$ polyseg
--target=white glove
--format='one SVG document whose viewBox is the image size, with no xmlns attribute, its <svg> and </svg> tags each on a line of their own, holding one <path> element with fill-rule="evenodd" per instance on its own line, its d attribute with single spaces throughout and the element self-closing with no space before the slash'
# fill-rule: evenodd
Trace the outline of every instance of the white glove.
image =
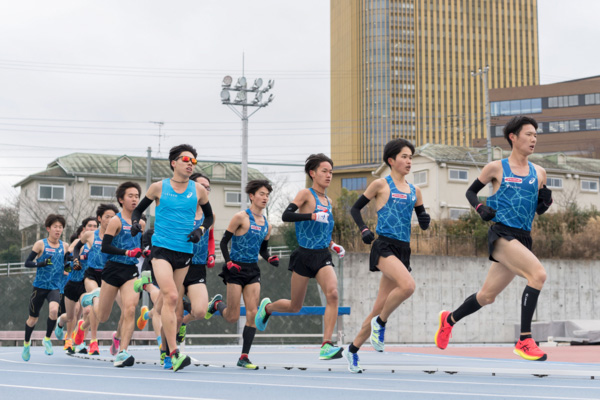
<svg viewBox="0 0 600 400">
<path fill-rule="evenodd" d="M 331 250 L 335 251 L 341 259 L 342 258 L 343 258 L 345 254 L 345 250 L 342 246 L 332 242 L 331 247 L 330 245 Z"/>
<path fill-rule="evenodd" d="M 315 213 L 315 221 L 317 222 L 324 223 L 328 223 L 329 213 L 327 212 L 319 212 Z"/>
</svg>

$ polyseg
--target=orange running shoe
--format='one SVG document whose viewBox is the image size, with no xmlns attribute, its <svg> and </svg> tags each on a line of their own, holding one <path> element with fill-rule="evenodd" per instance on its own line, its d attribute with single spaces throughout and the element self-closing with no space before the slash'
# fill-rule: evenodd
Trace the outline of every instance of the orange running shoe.
<svg viewBox="0 0 600 400">
<path fill-rule="evenodd" d="M 538 347 L 535 341 L 531 337 L 523 340 L 519 340 L 514 348 L 513 353 L 527 360 L 536 361 L 544 361 L 547 359 L 547 355 Z"/>
<path fill-rule="evenodd" d="M 98 355 L 100 354 L 97 340 L 94 340 L 90 342 L 90 345 L 88 350 L 88 354 L 91 355 Z"/>
<path fill-rule="evenodd" d="M 85 322 L 83 320 L 79 320 L 75 331 L 74 342 L 75 345 L 79 345 L 84 341 L 85 335 L 85 331 L 81 329 L 81 325 Z"/>
<path fill-rule="evenodd" d="M 448 323 L 447 319 L 451 312 L 443 310 L 439 315 L 439 326 L 437 331 L 435 335 L 435 343 L 438 348 L 442 349 L 446 349 L 447 346 L 451 337 L 451 333 L 453 326 Z"/>
<path fill-rule="evenodd" d="M 137 326 L 139 330 L 143 330 L 144 329 L 146 325 L 148 320 L 147 315 L 149 309 L 147 306 L 143 306 L 140 311 L 140 315 L 138 319 L 137 320 Z"/>
<path fill-rule="evenodd" d="M 65 343 L 63 349 L 63 350 L 67 351 L 68 349 L 72 348 L 73 344 L 72 346 L 72 341 L 71 339 L 67 339 L 66 341 L 65 339 Z"/>
</svg>

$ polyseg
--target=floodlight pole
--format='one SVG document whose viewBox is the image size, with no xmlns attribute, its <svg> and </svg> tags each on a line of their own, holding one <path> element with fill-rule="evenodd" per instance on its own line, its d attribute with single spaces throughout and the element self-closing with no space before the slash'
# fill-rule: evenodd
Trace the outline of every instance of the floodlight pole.
<svg viewBox="0 0 600 400">
<path fill-rule="evenodd" d="M 490 117 L 491 117 L 489 100 L 488 77 L 489 66 L 485 66 L 483 69 L 479 69 L 477 73 L 471 71 L 471 76 L 474 77 L 481 76 L 483 82 L 484 88 L 485 119 L 486 146 L 487 150 L 487 160 L 488 164 L 492 161 L 491 138 L 491 128 L 490 126 L 491 122 Z M 493 193 L 493 188 L 490 184 L 489 187 L 490 197 Z"/>
</svg>

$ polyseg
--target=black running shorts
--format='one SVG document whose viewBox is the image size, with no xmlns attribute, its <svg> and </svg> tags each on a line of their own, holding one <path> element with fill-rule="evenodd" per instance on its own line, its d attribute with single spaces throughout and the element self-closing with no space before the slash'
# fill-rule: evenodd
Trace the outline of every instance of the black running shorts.
<svg viewBox="0 0 600 400">
<path fill-rule="evenodd" d="M 85 290 L 84 281 L 75 282 L 77 281 L 68 281 L 64 289 L 64 296 L 70 300 L 74 302 L 79 302 L 80 296 L 86 292 Z"/>
<path fill-rule="evenodd" d="M 130 280 L 133 280 L 139 277 L 138 269 L 136 265 L 123 264 L 118 262 L 108 261 L 105 266 L 102 272 L 102 280 L 107 283 L 115 287 L 120 287 Z"/>
<path fill-rule="evenodd" d="M 97 269 L 89 268 L 85 270 L 84 275 L 84 281 L 86 278 L 95 281 L 98 287 L 101 287 L 102 277 L 102 269 Z"/>
<path fill-rule="evenodd" d="M 310 249 L 299 247 L 291 253 L 288 269 L 302 276 L 310 278 L 314 278 L 320 269 L 327 266 L 334 266 L 329 248 L 319 249 Z"/>
<path fill-rule="evenodd" d="M 190 268 L 189 268 L 183 284 L 187 291 L 187 287 L 192 285 L 199 284 L 206 284 L 206 264 L 191 264 Z"/>
<path fill-rule="evenodd" d="M 152 247 L 151 258 L 154 259 L 159 259 L 167 261 L 171 266 L 173 270 L 184 268 L 188 267 L 191 263 L 192 258 L 193 254 L 189 253 L 185 253 L 171 250 L 163 247 L 154 246 Z"/>
<path fill-rule="evenodd" d="M 230 271 L 224 262 L 222 272 L 218 275 L 223 278 L 223 282 L 226 284 L 236 284 L 242 286 L 242 288 L 248 285 L 253 283 L 260 282 L 260 270 L 257 263 L 244 263 L 233 261 L 233 262 L 241 267 L 241 271 L 237 272 L 236 270 Z"/>
<path fill-rule="evenodd" d="M 494 249 L 494 245 L 497 239 L 503 238 L 509 241 L 514 240 L 518 241 L 531 251 L 532 247 L 532 240 L 530 232 L 516 228 L 509 227 L 500 223 L 496 223 L 490 227 L 488 231 L 488 243 L 489 259 L 490 261 L 497 262 L 492 256 Z"/>
<path fill-rule="evenodd" d="M 392 256 L 394 256 L 402 262 L 409 272 L 413 271 L 410 266 L 410 258 L 411 252 L 410 243 L 379 235 L 377 239 L 372 244 L 369 263 L 370 271 L 373 272 L 379 271 L 378 264 L 380 257 L 386 258 Z"/>
<path fill-rule="evenodd" d="M 59 303 L 58 314 L 59 316 L 66 312 L 65 297 L 64 293 L 59 293 Z"/>
<path fill-rule="evenodd" d="M 45 300 L 49 303 L 53 302 L 60 303 L 60 293 L 58 289 L 44 289 L 33 287 L 32 293 L 30 298 L 29 307 L 29 315 L 32 317 L 37 318 L 43 305 Z"/>
</svg>

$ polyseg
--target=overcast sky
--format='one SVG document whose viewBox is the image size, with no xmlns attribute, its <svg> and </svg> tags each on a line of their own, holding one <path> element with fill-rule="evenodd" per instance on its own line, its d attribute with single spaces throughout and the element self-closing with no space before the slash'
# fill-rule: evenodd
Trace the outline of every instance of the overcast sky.
<svg viewBox="0 0 600 400">
<path fill-rule="evenodd" d="M 159 144 L 158 126 L 149 121 L 162 121 L 164 137 L 160 140 L 161 155 L 166 156 L 171 146 L 185 142 L 193 144 L 198 150 L 200 159 L 240 161 L 240 119 L 218 100 L 222 76 L 232 75 L 235 79 L 242 75 L 242 53 L 245 53 L 245 74 L 250 82 L 255 78 L 275 79 L 275 101 L 250 118 L 249 158 L 251 162 L 301 163 L 312 152 L 329 152 L 330 85 L 329 78 L 329 0 L 284 1 L 280 0 L 195 1 L 115 0 L 89 1 L 71 0 L 0 0 L 0 204 L 16 192 L 11 185 L 44 167 L 58 156 L 78 151 L 145 156 L 148 145 L 156 156 Z M 600 2 L 592 0 L 572 0 L 566 8 L 564 0 L 538 0 L 541 82 L 548 83 L 600 74 L 600 54 L 598 50 Z M 300 166 L 260 167 L 272 180 L 287 176 L 291 185 L 301 186 L 303 179 Z"/>
</svg>

